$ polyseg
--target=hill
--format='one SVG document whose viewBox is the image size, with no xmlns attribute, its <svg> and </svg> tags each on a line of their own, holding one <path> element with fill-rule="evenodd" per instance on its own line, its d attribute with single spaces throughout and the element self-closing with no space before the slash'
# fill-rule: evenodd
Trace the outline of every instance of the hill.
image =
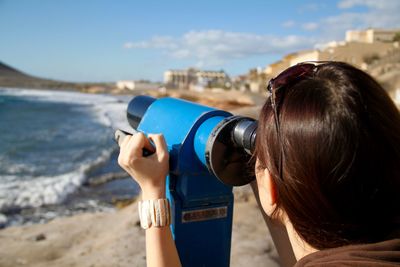
<svg viewBox="0 0 400 267">
<path fill-rule="evenodd" d="M 391 51 L 387 54 L 381 57 L 374 59 L 368 67 L 367 71 L 381 83 L 391 94 L 395 94 L 396 90 L 400 90 L 400 49 L 396 49 Z"/>
<path fill-rule="evenodd" d="M 399 42 L 377 42 L 372 43 L 354 42 L 332 42 L 319 49 L 304 50 L 288 54 L 281 59 L 269 65 L 264 69 L 250 69 L 248 73 L 239 77 L 237 80 L 238 85 L 234 84 L 237 88 L 249 89 L 254 92 L 262 92 L 267 81 L 280 73 L 287 68 L 301 62 L 308 61 L 340 61 L 349 63 L 365 71 L 378 80 L 391 96 L 400 95 L 400 46 Z"/>
<path fill-rule="evenodd" d="M 68 90 L 77 90 L 82 92 L 86 92 L 103 93 L 110 92 L 114 85 L 113 83 L 79 83 L 60 81 L 49 79 L 42 78 L 33 76 L 25 73 L 0 61 L 0 87 L 15 88 L 40 89 Z"/>
<path fill-rule="evenodd" d="M 82 84 L 67 82 L 53 80 L 36 77 L 29 75 L 6 64 L 0 61 L 0 87 L 7 87 L 16 88 L 14 87 L 23 88 L 46 89 L 68 89 L 77 90 L 82 89 Z"/>
</svg>

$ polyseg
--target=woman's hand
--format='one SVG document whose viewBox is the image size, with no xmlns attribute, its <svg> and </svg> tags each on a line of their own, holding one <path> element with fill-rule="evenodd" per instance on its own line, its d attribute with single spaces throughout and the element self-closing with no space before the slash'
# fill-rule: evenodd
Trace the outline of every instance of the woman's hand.
<svg viewBox="0 0 400 267">
<path fill-rule="evenodd" d="M 165 182 L 169 167 L 169 156 L 166 144 L 162 135 L 158 134 L 153 134 L 149 135 L 149 139 L 142 133 L 138 133 L 132 136 L 126 136 L 120 146 L 120 153 L 118 159 L 119 165 L 124 169 L 137 181 L 143 192 L 141 197 L 145 200 L 165 198 Z M 146 230 L 146 248 L 147 266 L 151 267 L 155 266 L 160 267 L 164 266 L 173 267 L 181 267 L 179 256 L 173 239 L 170 227 L 151 227 Z M 154 152 L 154 148 L 148 139 L 152 140 L 155 146 L 155 153 L 146 157 L 143 156 L 143 148 Z"/>
<path fill-rule="evenodd" d="M 169 156 L 167 147 L 163 135 L 159 134 L 148 134 L 149 139 L 142 133 L 138 133 L 132 136 L 126 136 L 120 146 L 120 153 L 118 159 L 119 165 L 125 170 L 136 180 L 143 192 L 142 197 L 145 199 L 152 199 L 165 198 L 165 182 L 169 167 Z M 150 151 L 154 151 L 154 147 L 150 143 L 149 138 L 155 144 L 155 153 L 146 157 L 143 156 L 143 149 L 146 149 Z"/>
</svg>

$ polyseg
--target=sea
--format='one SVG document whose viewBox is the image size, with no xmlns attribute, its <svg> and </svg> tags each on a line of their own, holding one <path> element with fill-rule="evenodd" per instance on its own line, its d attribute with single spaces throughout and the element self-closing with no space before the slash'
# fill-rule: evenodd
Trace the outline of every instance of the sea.
<svg viewBox="0 0 400 267">
<path fill-rule="evenodd" d="M 113 210 L 115 199 L 128 199 L 138 194 L 138 185 L 117 165 L 118 147 L 113 140 L 115 128 L 129 131 L 130 127 L 126 119 L 126 107 L 132 96 L 97 95 L 66 91 L 54 91 L 6 88 L 0 88 L 0 227 L 45 222 L 60 216 L 75 214 L 79 212 Z M 114 176 L 120 179 L 112 179 Z"/>
</svg>

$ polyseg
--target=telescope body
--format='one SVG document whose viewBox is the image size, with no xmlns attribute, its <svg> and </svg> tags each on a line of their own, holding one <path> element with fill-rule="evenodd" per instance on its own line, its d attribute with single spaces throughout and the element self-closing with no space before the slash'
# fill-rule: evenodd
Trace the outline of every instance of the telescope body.
<svg viewBox="0 0 400 267">
<path fill-rule="evenodd" d="M 228 112 L 218 110 L 183 100 L 171 98 L 152 99 L 142 96 L 143 100 L 132 100 L 128 109 L 128 119 L 133 127 L 145 133 L 162 133 L 165 138 L 170 155 L 170 170 L 167 180 L 166 187 L 167 197 L 171 203 L 172 217 L 171 228 L 181 262 L 183 266 L 229 266 L 230 258 L 233 206 L 234 202 L 232 191 L 232 186 L 224 184 L 211 173 L 207 167 L 207 161 L 210 154 L 207 150 L 207 142 L 221 123 L 233 115 Z M 135 101 L 146 104 L 135 111 Z M 133 116 L 129 114 L 139 114 Z"/>
</svg>

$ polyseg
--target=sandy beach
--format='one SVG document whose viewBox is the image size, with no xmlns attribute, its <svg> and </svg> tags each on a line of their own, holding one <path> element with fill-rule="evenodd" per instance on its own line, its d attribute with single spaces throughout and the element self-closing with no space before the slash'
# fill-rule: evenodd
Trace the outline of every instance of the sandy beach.
<svg viewBox="0 0 400 267">
<path fill-rule="evenodd" d="M 57 266 L 61 267 L 74 266 L 90 266 L 94 267 L 109 266 L 119 267 L 130 266 L 145 266 L 145 231 L 140 228 L 137 211 L 137 203 L 135 202 L 130 205 L 114 212 L 90 213 L 55 219 L 49 223 L 18 227 L 11 227 L 0 231 L 0 266 L 4 267 L 25 266 L 37 267 L 42 266 Z M 277 254 L 267 228 L 249 187 L 245 187 L 235 190 L 235 200 L 232 238 L 231 267 L 242 266 L 277 266 Z"/>
</svg>

